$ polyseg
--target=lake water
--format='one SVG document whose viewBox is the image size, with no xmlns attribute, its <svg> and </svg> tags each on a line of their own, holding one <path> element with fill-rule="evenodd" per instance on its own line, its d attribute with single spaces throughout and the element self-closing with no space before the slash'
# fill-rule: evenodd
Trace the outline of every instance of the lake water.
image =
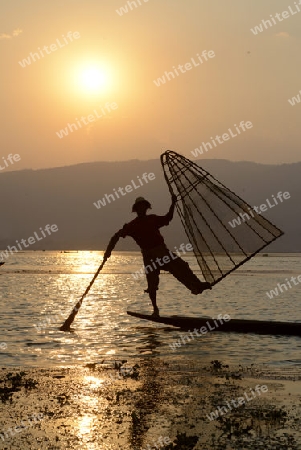
<svg viewBox="0 0 301 450">
<path fill-rule="evenodd" d="M 169 346 L 186 333 L 174 328 L 136 319 L 127 315 L 127 309 L 140 312 L 152 312 L 149 296 L 142 291 L 146 288 L 145 278 L 134 279 L 132 274 L 143 266 L 140 252 L 115 252 L 107 262 L 86 298 L 73 324 L 74 333 L 64 333 L 58 329 L 84 292 L 102 260 L 102 252 L 81 251 L 77 252 L 21 252 L 11 256 L 0 270 L 0 289 L 1 307 L 0 330 L 0 360 L 2 366 L 32 366 L 49 367 L 100 362 L 107 359 L 138 358 L 144 355 L 154 355 L 166 358 L 196 358 L 207 363 L 214 359 L 231 364 L 266 364 L 276 366 L 301 366 L 301 338 L 285 336 L 267 336 L 214 332 L 194 339 L 174 351 Z M 158 305 L 162 315 L 186 315 L 215 317 L 219 314 L 229 314 L 231 318 L 293 321 L 301 323 L 301 282 L 270 300 L 266 293 L 288 279 L 301 274 L 301 254 L 269 254 L 269 257 L 257 256 L 208 291 L 198 296 L 193 295 L 169 274 L 162 272 L 160 280 L 160 289 L 158 293 Z M 187 260 L 196 274 L 201 275 L 194 256 L 187 256 Z"/>
</svg>

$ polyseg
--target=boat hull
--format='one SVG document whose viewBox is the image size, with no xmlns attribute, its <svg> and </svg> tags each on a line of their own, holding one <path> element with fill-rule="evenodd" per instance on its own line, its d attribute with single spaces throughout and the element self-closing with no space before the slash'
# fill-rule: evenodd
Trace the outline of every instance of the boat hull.
<svg viewBox="0 0 301 450">
<path fill-rule="evenodd" d="M 286 335 L 301 336 L 301 323 L 287 322 L 266 321 L 250 320 L 232 319 L 221 324 L 217 319 L 214 320 L 208 317 L 204 318 L 181 316 L 165 316 L 155 317 L 151 315 L 137 313 L 137 312 L 128 311 L 127 314 L 134 317 L 154 322 L 173 326 L 179 328 L 192 331 L 196 328 L 198 329 L 205 327 L 209 331 L 231 332 L 244 333 L 251 333 L 269 335 Z"/>
</svg>

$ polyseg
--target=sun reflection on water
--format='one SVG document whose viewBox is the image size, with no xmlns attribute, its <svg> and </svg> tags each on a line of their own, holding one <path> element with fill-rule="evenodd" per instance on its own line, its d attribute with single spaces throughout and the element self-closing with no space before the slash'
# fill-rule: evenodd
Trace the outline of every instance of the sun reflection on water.
<svg viewBox="0 0 301 450">
<path fill-rule="evenodd" d="M 103 379 L 92 376 L 88 376 L 88 375 L 84 377 L 84 381 L 87 382 L 87 383 L 91 389 L 95 389 L 101 387 L 105 382 L 105 380 Z"/>
<path fill-rule="evenodd" d="M 116 353 L 116 350 L 114 349 L 110 349 L 112 350 L 108 350 L 105 354 L 107 355 L 111 355 Z"/>
<path fill-rule="evenodd" d="M 98 268 L 102 261 L 102 256 L 97 254 L 94 253 L 96 252 L 91 252 L 85 251 L 81 253 L 80 257 L 81 256 L 79 261 L 80 263 L 78 267 L 78 271 L 82 273 L 88 273 L 95 272 Z"/>
<path fill-rule="evenodd" d="M 80 417 L 78 421 L 79 434 L 81 437 L 85 435 L 90 434 L 95 416 L 91 415 L 85 415 L 81 417 Z"/>
<path fill-rule="evenodd" d="M 83 445 L 88 443 L 88 447 L 85 446 L 81 448 L 87 448 L 90 450 L 98 450 L 99 446 L 97 442 L 93 442 L 96 438 L 95 434 L 93 431 L 94 426 L 95 416 L 86 414 L 78 419 L 78 437 L 82 444 Z"/>
<path fill-rule="evenodd" d="M 83 447 L 81 448 L 87 448 L 93 450 L 99 450 L 98 435 L 98 424 L 97 426 L 98 419 L 95 411 L 99 410 L 99 398 L 92 394 L 90 390 L 96 390 L 102 387 L 105 382 L 105 380 L 92 375 L 84 375 L 83 379 L 84 385 L 87 389 L 87 391 L 90 391 L 91 395 L 86 395 L 90 393 L 89 392 L 85 392 L 80 395 L 77 399 L 81 405 L 81 410 L 87 412 L 78 417 L 77 422 L 75 427 L 78 439 L 82 443 Z"/>
</svg>

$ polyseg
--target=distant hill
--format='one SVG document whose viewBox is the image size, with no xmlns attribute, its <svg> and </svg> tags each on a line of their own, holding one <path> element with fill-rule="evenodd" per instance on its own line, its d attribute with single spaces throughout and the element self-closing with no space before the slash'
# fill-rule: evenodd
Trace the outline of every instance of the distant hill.
<svg viewBox="0 0 301 450">
<path fill-rule="evenodd" d="M 124 162 L 96 162 L 56 168 L 37 170 L 24 170 L 0 174 L 0 197 L 1 205 L 0 228 L 0 248 L 4 250 L 7 246 L 15 245 L 15 240 L 27 239 L 46 225 L 57 224 L 58 231 L 32 245 L 29 249 L 104 249 L 112 235 L 127 222 L 136 216 L 131 213 L 131 207 L 136 197 L 146 196 L 153 205 L 152 213 L 165 214 L 170 206 L 170 198 L 159 161 L 155 160 L 144 161 L 132 160 Z M 282 252 L 301 252 L 301 235 L 300 231 L 301 213 L 301 185 L 300 181 L 301 163 L 277 165 L 266 165 L 249 162 L 232 162 L 225 160 L 203 160 L 198 162 L 223 183 L 253 205 L 258 206 L 280 191 L 290 193 L 291 198 L 283 203 L 267 211 L 264 215 L 285 231 L 285 235 L 269 246 L 265 251 Z M 188 242 L 178 218 L 176 217 L 169 227 L 162 229 L 168 245 L 172 247 Z M 118 243 L 116 250 L 134 250 L 138 248 L 132 239 L 126 238 Z M 132 192 L 125 193 L 117 199 L 118 187 L 124 188 L 132 183 Z M 143 173 L 155 173 L 155 179 L 147 184 L 142 180 Z M 110 204 L 104 194 L 113 194 L 115 201 L 110 197 Z M 101 200 L 99 210 L 94 204 Z"/>
</svg>

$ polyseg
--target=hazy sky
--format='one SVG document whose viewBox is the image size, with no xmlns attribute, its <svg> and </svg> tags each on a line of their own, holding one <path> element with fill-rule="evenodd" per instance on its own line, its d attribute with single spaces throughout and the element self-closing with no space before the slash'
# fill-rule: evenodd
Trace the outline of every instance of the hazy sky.
<svg viewBox="0 0 301 450">
<path fill-rule="evenodd" d="M 301 102 L 293 107 L 288 101 L 301 91 L 301 14 L 292 0 L 140 0 L 141 5 L 120 16 L 116 10 L 127 4 L 125 0 L 1 0 L 0 15 L 1 84 L 1 142 L 0 165 L 9 153 L 18 153 L 22 159 L 5 169 L 52 167 L 99 160 L 157 159 L 164 150 L 171 149 L 195 160 L 190 152 L 217 135 L 221 135 L 242 121 L 251 121 L 253 127 L 208 151 L 203 157 L 253 161 L 276 164 L 301 161 L 300 142 Z M 255 36 L 250 29 L 282 11 L 289 11 L 281 22 L 274 18 L 274 23 Z M 178 70 L 179 75 L 157 88 L 153 81 L 174 67 Z M 215 56 L 197 66 L 192 63 L 205 50 L 214 52 Z M 80 120 L 83 115 L 84 119 L 72 133 L 67 124 Z M 182 74 L 177 67 L 190 62 L 192 66 Z M 30 54 L 38 52 L 39 47 L 43 54 L 34 61 Z M 61 138 L 56 133 L 65 128 L 69 133 Z M 105 108 L 106 103 L 115 107 L 109 114 Z M 107 112 L 104 117 L 100 117 L 102 108 Z"/>
</svg>

